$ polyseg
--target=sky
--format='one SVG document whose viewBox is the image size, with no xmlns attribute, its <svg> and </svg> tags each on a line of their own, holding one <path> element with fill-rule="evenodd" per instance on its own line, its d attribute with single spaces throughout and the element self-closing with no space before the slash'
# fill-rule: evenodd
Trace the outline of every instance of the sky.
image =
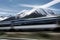
<svg viewBox="0 0 60 40">
<path fill-rule="evenodd" d="M 0 15 L 15 15 L 21 11 L 27 9 L 29 10 L 33 8 L 23 7 L 22 8 L 21 4 L 25 4 L 36 5 L 40 5 L 38 6 L 43 5 L 53 0 L 0 0 Z M 56 9 L 58 9 L 54 11 L 58 11 L 56 12 L 60 13 L 60 3 L 59 3 L 57 4 L 56 4 L 50 7 L 51 8 Z"/>
</svg>

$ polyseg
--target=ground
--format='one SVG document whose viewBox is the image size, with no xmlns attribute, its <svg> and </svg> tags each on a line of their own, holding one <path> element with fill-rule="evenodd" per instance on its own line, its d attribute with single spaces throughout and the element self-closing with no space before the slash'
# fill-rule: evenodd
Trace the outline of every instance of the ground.
<svg viewBox="0 0 60 40">
<path fill-rule="evenodd" d="M 8 38 L 11 39 L 12 38 L 12 39 L 14 38 L 14 39 L 16 38 L 19 39 L 19 38 L 37 39 L 37 40 L 39 39 L 39 40 L 60 40 L 60 33 L 56 33 L 56 32 L 46 32 L 45 30 L 44 32 L 4 32 L 4 33 L 0 34 L 0 38 Z M 1 33 L 1 32 L 0 33 Z"/>
</svg>

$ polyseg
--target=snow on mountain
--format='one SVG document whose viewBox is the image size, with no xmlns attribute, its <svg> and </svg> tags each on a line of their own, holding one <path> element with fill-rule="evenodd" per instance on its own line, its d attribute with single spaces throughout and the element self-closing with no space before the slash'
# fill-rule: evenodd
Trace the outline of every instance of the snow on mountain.
<svg viewBox="0 0 60 40">
<path fill-rule="evenodd" d="M 32 18 L 43 17 L 47 17 L 45 16 L 50 17 L 51 17 L 55 14 L 54 13 L 53 11 L 49 9 L 44 9 L 40 8 L 38 9 L 37 9 L 28 15 L 28 13 L 32 10 L 24 10 L 20 12 L 15 16 L 13 16 L 8 18 L 4 17 L 6 18 L 1 18 L 0 16 L 0 20 L 6 20 L 4 19 L 9 20 L 16 20 L 22 18 Z"/>
<path fill-rule="evenodd" d="M 17 14 L 17 18 L 18 17 L 22 18 L 26 16 L 29 10 L 22 10 L 21 12 Z"/>
<path fill-rule="evenodd" d="M 28 15 L 29 11 L 29 10 L 25 10 L 23 11 L 19 14 L 17 15 L 21 18 L 31 18 L 42 17 L 44 16 L 53 14 L 54 16 L 54 12 L 52 10 L 48 9 L 38 8 L 40 9 L 37 9 Z M 30 11 L 31 11 L 32 10 L 30 10 Z"/>
<path fill-rule="evenodd" d="M 8 19 L 8 17 L 0 17 L 0 21 L 2 21 L 6 19 Z"/>
</svg>

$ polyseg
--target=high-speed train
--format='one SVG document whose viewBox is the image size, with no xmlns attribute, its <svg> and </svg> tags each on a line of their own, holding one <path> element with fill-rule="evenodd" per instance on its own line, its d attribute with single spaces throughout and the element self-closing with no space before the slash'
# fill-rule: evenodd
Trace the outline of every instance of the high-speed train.
<svg viewBox="0 0 60 40">
<path fill-rule="evenodd" d="M 56 23 L 59 22 L 60 22 L 60 16 L 56 15 L 52 10 L 48 9 L 44 9 L 40 8 L 41 9 L 38 9 L 33 12 L 29 15 L 27 15 L 28 11 L 27 10 L 21 13 L 16 16 L 8 17 L 7 19 L 0 21 L 0 27 L 8 27 L 14 26 L 16 30 L 17 29 L 32 29 L 36 28 L 34 29 L 39 28 L 56 28 L 57 27 Z M 25 16 L 23 17 L 20 16 Z M 51 26 L 51 24 L 52 24 L 52 25 Z M 7 29 L 8 28 L 6 28 L 6 29 Z"/>
</svg>

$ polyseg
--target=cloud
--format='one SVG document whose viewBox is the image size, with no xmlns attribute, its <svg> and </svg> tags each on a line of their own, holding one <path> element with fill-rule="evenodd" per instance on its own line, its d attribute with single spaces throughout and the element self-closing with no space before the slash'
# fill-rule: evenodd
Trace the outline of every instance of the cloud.
<svg viewBox="0 0 60 40">
<path fill-rule="evenodd" d="M 52 8 L 47 8 L 54 11 L 60 11 L 60 9 Z"/>
<path fill-rule="evenodd" d="M 2 14 L 9 14 L 6 12 L 0 12 L 0 14 L 4 15 Z"/>
<path fill-rule="evenodd" d="M 24 4 L 20 4 L 20 6 L 27 7 L 34 7 L 32 8 L 37 7 L 40 5 L 34 5 Z"/>
<path fill-rule="evenodd" d="M 0 15 L 7 15 L 14 14 L 18 12 L 17 10 L 7 9 L 0 8 Z"/>
<path fill-rule="evenodd" d="M 0 8 L 0 11 L 9 11 L 7 12 L 11 11 L 12 11 L 12 10 Z"/>
<path fill-rule="evenodd" d="M 60 0 L 52 0 L 52 1 L 43 5 L 34 5 L 24 4 L 20 4 L 20 6 L 26 7 L 37 8 L 47 8 L 52 6 L 58 3 L 60 3 Z"/>
<path fill-rule="evenodd" d="M 41 6 L 43 8 L 47 8 L 52 6 L 58 3 L 60 3 L 60 0 L 54 0 L 50 2 Z"/>
<path fill-rule="evenodd" d="M 0 8 L 0 11 L 9 12 L 17 12 L 17 10 L 9 9 Z"/>
</svg>

